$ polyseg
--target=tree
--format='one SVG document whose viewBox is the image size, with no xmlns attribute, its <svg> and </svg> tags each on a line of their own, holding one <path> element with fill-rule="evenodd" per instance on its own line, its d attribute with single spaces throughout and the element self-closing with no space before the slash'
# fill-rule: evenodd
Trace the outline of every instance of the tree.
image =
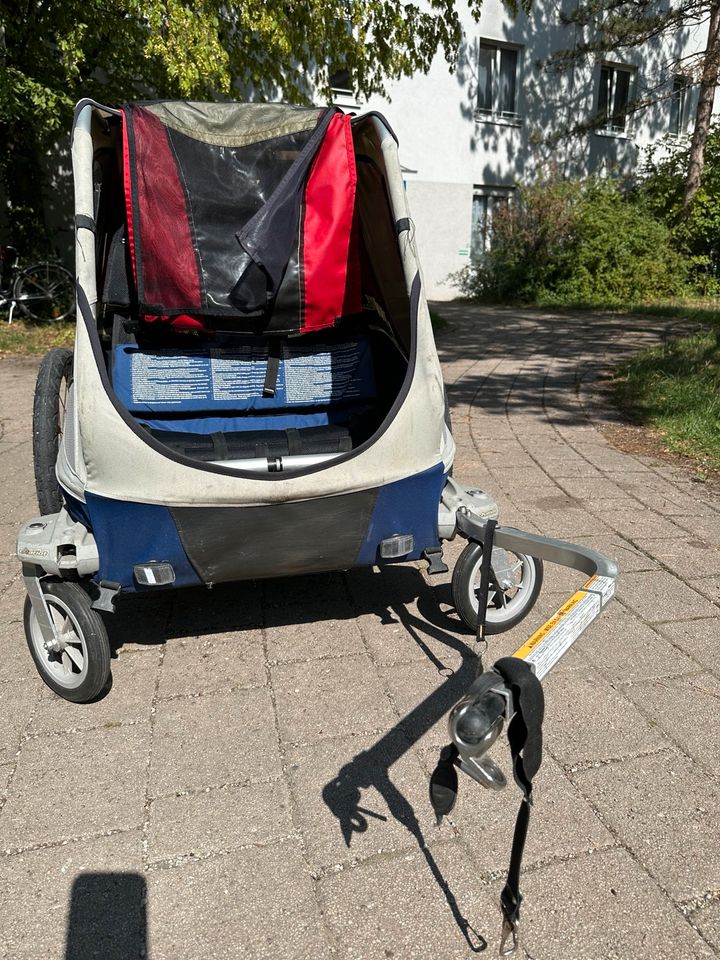
<svg viewBox="0 0 720 960">
<path fill-rule="evenodd" d="M 563 23 L 574 26 L 584 37 L 571 49 L 563 50 L 551 57 L 552 64 L 561 69 L 580 60 L 603 54 L 621 54 L 623 50 L 646 44 L 653 44 L 684 28 L 708 22 L 708 35 L 705 50 L 698 54 L 679 57 L 675 66 L 678 73 L 699 84 L 699 91 L 692 139 L 685 178 L 681 216 L 686 217 L 700 186 L 704 161 L 705 147 L 710 129 L 714 99 L 720 72 L 720 0 L 679 0 L 671 4 L 658 4 L 657 0 L 580 0 L 572 13 L 562 15 Z M 673 95 L 666 83 L 664 93 L 657 88 L 628 104 L 627 111 L 643 109 L 649 103 Z"/>
<path fill-rule="evenodd" d="M 36 245 L 43 220 L 43 156 L 70 125 L 74 103 L 83 96 L 114 104 L 137 97 L 272 99 L 309 102 L 316 91 L 329 94 L 329 69 L 341 67 L 350 73 L 358 94 L 383 93 L 385 81 L 428 68 L 439 48 L 450 65 L 454 63 L 462 33 L 454 0 L 432 0 L 426 8 L 383 0 L 247 0 L 235 5 L 209 0 L 0 0 L 0 175 L 6 193 L 11 231 L 19 245 Z M 469 0 L 472 14 L 478 19 L 482 0 Z"/>
</svg>

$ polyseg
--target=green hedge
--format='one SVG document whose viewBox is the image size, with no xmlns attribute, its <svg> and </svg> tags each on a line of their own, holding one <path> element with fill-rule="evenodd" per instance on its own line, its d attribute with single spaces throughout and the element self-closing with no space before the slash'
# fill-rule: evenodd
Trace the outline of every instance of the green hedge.
<svg viewBox="0 0 720 960">
<path fill-rule="evenodd" d="M 624 194 L 617 182 L 594 177 L 583 181 L 551 179 L 520 187 L 512 202 L 494 214 L 489 249 L 456 277 L 464 294 L 486 300 L 565 305 L 620 305 L 682 296 L 688 293 L 693 260 L 673 247 L 671 229 L 651 212 L 644 198 Z"/>
</svg>

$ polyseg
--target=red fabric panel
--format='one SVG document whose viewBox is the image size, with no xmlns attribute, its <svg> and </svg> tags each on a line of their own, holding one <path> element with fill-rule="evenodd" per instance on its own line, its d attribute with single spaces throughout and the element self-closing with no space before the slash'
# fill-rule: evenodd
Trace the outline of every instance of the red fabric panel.
<svg viewBox="0 0 720 960">
<path fill-rule="evenodd" d="M 313 163 L 305 190 L 301 248 L 302 279 L 304 306 L 301 330 L 310 331 L 332 326 L 338 316 L 361 311 L 360 276 L 355 209 L 356 184 L 357 180 L 350 117 L 338 113 L 331 120 L 322 144 Z"/>
<path fill-rule="evenodd" d="M 186 200 L 177 165 L 163 123 L 150 112 L 136 106 L 132 111 L 133 134 L 135 151 L 134 163 L 139 217 L 139 252 L 141 260 L 142 289 L 138 291 L 144 305 L 161 305 L 167 309 L 202 307 L 197 259 L 191 234 Z"/>
</svg>

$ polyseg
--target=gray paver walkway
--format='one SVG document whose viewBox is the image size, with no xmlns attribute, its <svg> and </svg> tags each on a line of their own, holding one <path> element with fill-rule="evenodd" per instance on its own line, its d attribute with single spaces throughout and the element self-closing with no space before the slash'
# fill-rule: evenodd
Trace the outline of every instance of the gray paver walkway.
<svg viewBox="0 0 720 960">
<path fill-rule="evenodd" d="M 14 557 L 15 527 L 35 512 L 29 439 L 35 361 L 0 360 L 0 474 L 3 492 L 0 519 L 0 957 L 28 960 L 266 958 L 443 960 L 470 956 L 484 936 L 495 955 L 499 930 L 498 901 L 519 794 L 488 794 L 466 780 L 454 815 L 438 830 L 426 802 L 428 774 L 445 739 L 444 716 L 472 676 L 471 644 L 450 607 L 447 578 L 427 579 L 415 566 L 240 585 L 124 602 L 109 623 L 115 651 L 112 690 L 96 705 L 74 706 L 51 695 L 36 676 L 22 636 L 23 591 Z M 718 766 L 720 501 L 674 466 L 612 449 L 598 428 L 607 416 L 594 384 L 602 366 L 659 337 L 663 330 L 649 319 L 556 317 L 539 313 L 442 305 L 452 327 L 439 339 L 458 446 L 456 477 L 496 495 L 506 523 L 590 544 L 616 558 L 622 569 L 618 598 L 547 679 L 546 755 L 526 857 L 523 944 L 533 960 L 707 958 L 720 956 L 720 843 L 718 839 Z M 511 652 L 583 580 L 565 571 L 548 568 L 543 593 L 527 623 L 491 641 L 491 659 Z"/>
</svg>

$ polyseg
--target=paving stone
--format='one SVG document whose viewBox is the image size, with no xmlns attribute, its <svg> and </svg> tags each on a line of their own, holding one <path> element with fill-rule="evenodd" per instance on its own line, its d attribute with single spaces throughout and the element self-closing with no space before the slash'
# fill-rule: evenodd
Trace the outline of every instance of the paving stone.
<svg viewBox="0 0 720 960">
<path fill-rule="evenodd" d="M 696 912 L 691 915 L 691 922 L 697 926 L 703 936 L 707 939 L 714 949 L 720 953 L 720 900 L 716 899 L 705 904 Z"/>
<path fill-rule="evenodd" d="M 365 652 L 355 619 L 355 610 L 346 598 L 313 607 L 306 604 L 268 608 L 266 612 L 266 630 L 268 658 L 271 662 L 284 662 L 316 659 L 326 657 L 358 655 Z"/>
<path fill-rule="evenodd" d="M 635 707 L 598 674 L 582 675 L 576 671 L 569 674 L 554 670 L 544 681 L 546 704 L 544 731 L 544 744 L 548 751 L 566 767 L 574 765 L 625 757 L 662 748 L 669 744 L 659 731 L 649 723 Z"/>
<path fill-rule="evenodd" d="M 220 639 L 216 636 L 188 639 L 171 639 L 167 644 L 163 661 L 159 691 L 159 697 L 196 694 L 238 687 L 258 687 L 267 683 L 262 631 L 258 630 L 239 631 L 232 639 Z"/>
<path fill-rule="evenodd" d="M 391 958 L 411 958 L 415 960 L 431 960 L 470 956 L 469 942 L 477 953 L 499 928 L 497 905 L 479 879 L 477 871 L 459 844 L 451 842 L 432 846 L 425 854 L 415 851 L 389 858 L 380 857 L 334 874 L 325 875 L 318 885 L 325 916 L 337 943 L 338 956 L 350 960 L 387 960 Z"/>
<path fill-rule="evenodd" d="M 396 711 L 400 718 L 394 722 L 413 742 L 417 742 L 422 747 L 441 747 L 447 742 L 447 713 L 459 698 L 464 695 L 476 675 L 476 661 L 473 656 L 463 661 L 459 669 L 446 675 L 441 674 L 435 665 L 428 661 L 382 667 L 381 672 L 389 691 Z"/>
<path fill-rule="evenodd" d="M 36 737 L 24 743 L 0 818 L 0 849 L 17 849 L 36 844 L 60 841 L 98 832 L 139 826 L 142 820 L 145 791 L 145 774 L 150 735 L 146 723 L 110 729 L 101 729 Z"/>
<path fill-rule="evenodd" d="M 684 534 L 679 540 L 653 539 L 636 539 L 637 546 L 661 561 L 663 565 L 684 580 L 691 581 L 697 578 L 720 575 L 720 550 L 716 545 L 690 534 Z"/>
<path fill-rule="evenodd" d="M 262 580 L 262 595 L 264 603 L 269 606 L 280 606 L 306 603 L 332 603 L 347 598 L 342 574 L 336 572 Z"/>
<path fill-rule="evenodd" d="M 533 793 L 535 800 L 524 860 L 524 869 L 555 858 L 566 858 L 616 844 L 614 839 L 597 817 L 587 802 L 568 779 L 562 770 L 551 758 L 546 756 L 540 771 L 534 781 Z M 454 826 L 483 873 L 506 871 L 513 835 L 518 794 L 514 790 L 509 750 L 504 740 L 492 750 L 492 757 L 506 775 L 509 785 L 507 789 L 497 793 L 476 788 L 468 779 L 466 789 L 462 790 L 455 809 L 448 819 Z M 431 769 L 437 760 L 437 751 L 428 755 Z"/>
<path fill-rule="evenodd" d="M 200 862 L 190 862 L 173 869 L 152 869 L 147 876 L 149 891 L 149 931 L 153 954 L 158 957 L 197 958 L 246 958 L 254 960 L 276 960 L 280 957 L 292 956 L 294 960 L 327 960 L 332 956 L 315 898 L 310 875 L 296 843 L 286 842 L 262 848 L 250 848 Z"/>
<path fill-rule="evenodd" d="M 680 956 L 692 960 L 711 960 L 715 955 L 625 850 L 599 852 L 574 862 L 555 864 L 539 870 L 526 877 L 523 883 L 523 946 L 528 956 L 551 960 L 673 960 Z"/>
<path fill-rule="evenodd" d="M 565 477 L 560 482 L 560 486 L 569 496 L 579 501 L 588 501 L 590 505 L 599 500 L 610 500 L 625 499 L 628 495 L 620 486 L 605 477 L 599 476 L 591 476 L 589 477 Z"/>
<path fill-rule="evenodd" d="M 262 586 L 254 581 L 245 581 L 240 583 L 219 584 L 210 591 L 204 588 L 183 589 L 175 593 L 166 632 L 167 638 L 177 638 L 201 636 L 234 634 L 237 630 L 262 627 Z"/>
<path fill-rule="evenodd" d="M 700 516 L 698 517 L 688 516 L 678 521 L 681 525 L 691 531 L 695 536 L 708 541 L 716 545 L 720 544 L 720 516 L 717 512 L 713 512 L 710 516 Z"/>
<path fill-rule="evenodd" d="M 678 539 L 686 535 L 682 528 L 668 518 L 656 513 L 632 500 L 626 501 L 598 501 L 592 504 L 593 512 L 624 537 L 634 542 L 647 539 Z"/>
<path fill-rule="evenodd" d="M 311 743 L 320 739 L 391 728 L 395 718 L 388 698 L 369 659 L 363 656 L 292 664 L 281 664 L 271 668 L 272 683 L 275 693 L 280 734 L 284 741 L 291 743 Z"/>
<path fill-rule="evenodd" d="M 677 675 L 696 672 L 697 664 L 656 630 L 648 626 L 618 603 L 614 601 L 606 607 L 598 621 L 577 641 L 576 648 L 601 671 L 615 681 L 641 680 L 645 678 Z"/>
<path fill-rule="evenodd" d="M 713 576 L 711 577 L 704 577 L 701 579 L 689 579 L 689 585 L 699 593 L 714 603 L 717 609 L 717 614 L 720 618 L 720 576 Z"/>
<path fill-rule="evenodd" d="M 146 595 L 121 597 L 116 605 L 116 614 L 104 615 L 104 619 L 112 649 L 137 652 L 154 652 L 166 642 L 166 630 L 174 600 L 174 594 L 170 590 L 153 595 Z"/>
<path fill-rule="evenodd" d="M 657 630 L 709 670 L 718 671 L 718 637 L 720 633 L 720 619 L 700 619 L 699 620 L 681 621 L 658 625 Z"/>
<path fill-rule="evenodd" d="M 701 895 L 707 890 L 720 888 L 720 846 L 717 842 L 717 810 L 720 794 L 718 783 L 705 775 L 686 757 L 673 749 L 650 756 L 640 757 L 574 774 L 574 779 L 582 793 L 589 799 L 609 826 L 675 901 L 684 901 Z"/>
<path fill-rule="evenodd" d="M 191 855 L 199 857 L 231 850 L 246 845 L 260 845 L 292 834 L 291 804 L 287 786 L 282 780 L 269 781 L 210 789 L 195 794 L 158 798 L 151 803 L 148 854 L 150 861 L 167 860 Z"/>
<path fill-rule="evenodd" d="M 671 574 L 662 572 L 643 572 L 627 574 L 620 579 L 618 585 L 618 597 L 629 607 L 647 622 L 663 622 L 702 618 L 712 618 L 718 616 L 718 607 L 700 595 Z"/>
<path fill-rule="evenodd" d="M 41 849 L 0 859 L 0 901 L 3 905 L 0 927 L 2 934 L 1 957 L 16 960 L 127 960 L 149 954 L 146 930 L 146 884 L 141 865 L 141 832 L 137 831 L 69 843 L 47 849 Z"/>
<path fill-rule="evenodd" d="M 626 695 L 636 702 L 646 716 L 701 764 L 715 771 L 720 765 L 720 736 L 709 736 L 708 731 L 716 727 L 720 697 L 720 679 L 708 673 L 690 676 L 644 681 L 638 684 L 631 684 L 624 688 Z"/>
<path fill-rule="evenodd" d="M 393 731 L 381 737 L 363 736 L 336 739 L 301 747 L 290 747 L 286 753 L 287 773 L 296 803 L 299 825 L 308 847 L 308 855 L 313 868 L 334 867 L 340 864 L 415 845 L 420 834 L 429 839 L 435 822 L 428 800 L 428 777 L 401 733 Z"/>
<path fill-rule="evenodd" d="M 155 796 L 208 786 L 281 776 L 281 771 L 272 703 L 268 689 L 251 689 L 157 702 L 150 780 L 151 792 Z"/>
<path fill-rule="evenodd" d="M 15 682 L 5 681 L 0 684 L 0 762 L 7 762 L 14 758 L 20 744 L 20 739 L 32 715 L 41 694 L 42 682 L 34 678 Z"/>
<path fill-rule="evenodd" d="M 41 686 L 41 695 L 29 731 L 35 733 L 96 727 L 112 727 L 128 721 L 149 720 L 156 682 L 159 654 L 149 657 L 142 654 L 124 652 L 111 661 L 112 675 L 112 686 L 101 699 L 89 704 L 79 704 L 71 703 L 58 696 L 45 685 Z"/>
</svg>

